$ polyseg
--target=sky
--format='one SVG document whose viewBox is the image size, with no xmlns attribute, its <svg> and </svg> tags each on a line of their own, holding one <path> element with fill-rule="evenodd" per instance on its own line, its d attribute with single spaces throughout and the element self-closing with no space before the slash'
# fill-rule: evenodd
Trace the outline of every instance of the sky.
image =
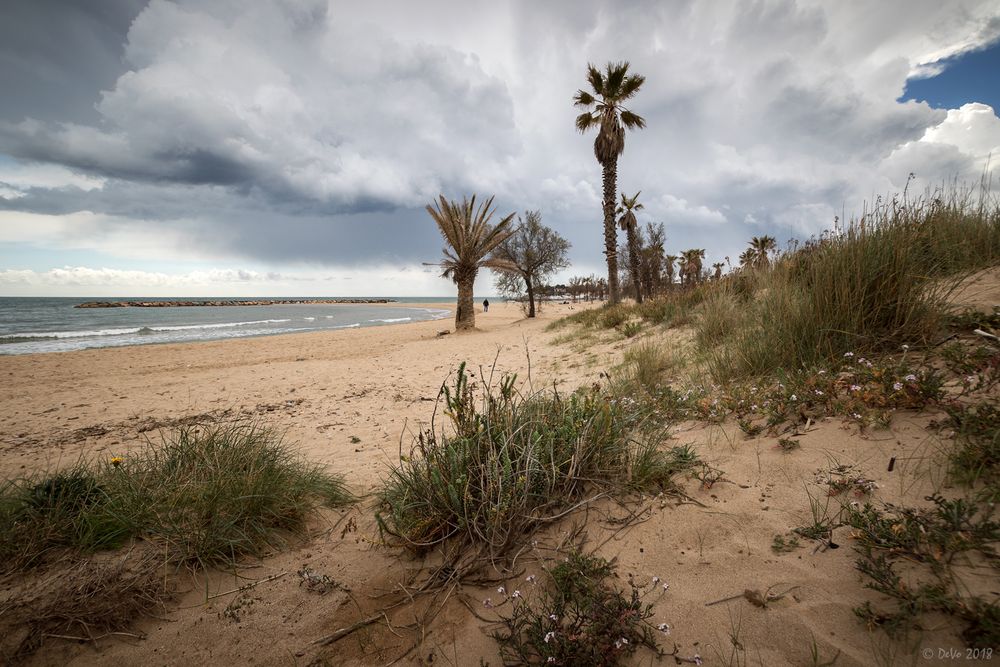
<svg viewBox="0 0 1000 667">
<path fill-rule="evenodd" d="M 268 0 L 5 0 L 0 36 L 0 296 L 313 295 L 447 295 L 455 288 L 424 263 L 440 259 L 442 241 L 424 207 L 436 197 L 493 196 L 498 216 L 531 209 L 572 243 L 570 269 L 556 277 L 603 272 L 601 170 L 593 155 L 593 137 L 575 131 L 572 97 L 585 83 L 586 64 L 625 60 L 647 80 L 628 108 L 646 118 L 647 128 L 629 134 L 618 168 L 619 192 L 641 192 L 641 222 L 664 222 L 668 251 L 706 247 L 708 263 L 736 257 L 752 235 L 806 238 L 861 210 L 866 201 L 907 190 L 912 194 L 950 182 L 977 184 L 1000 147 L 999 93 L 1000 5 L 993 1 L 739 2 L 565 0 L 560 2 Z M 490 275 L 483 271 L 476 291 L 492 294 Z"/>
</svg>

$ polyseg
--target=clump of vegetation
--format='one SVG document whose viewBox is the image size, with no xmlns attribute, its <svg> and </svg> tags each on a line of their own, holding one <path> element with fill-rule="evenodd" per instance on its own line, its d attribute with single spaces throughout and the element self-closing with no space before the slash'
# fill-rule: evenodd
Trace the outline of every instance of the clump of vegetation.
<svg viewBox="0 0 1000 667">
<path fill-rule="evenodd" d="M 622 325 L 621 330 L 623 335 L 627 338 L 632 338 L 638 335 L 642 330 L 642 326 L 640 322 L 630 321 Z"/>
<path fill-rule="evenodd" d="M 778 439 L 776 447 L 782 451 L 787 453 L 801 448 L 801 445 L 799 441 L 791 438 L 785 438 L 783 437 Z"/>
<path fill-rule="evenodd" d="M 801 547 L 801 545 L 798 539 L 795 535 L 787 536 L 778 534 L 774 536 L 772 543 L 771 548 L 774 553 L 789 553 Z"/>
<path fill-rule="evenodd" d="M 994 519 L 994 506 L 975 499 L 949 499 L 936 495 L 929 498 L 934 507 L 924 510 L 889 506 L 878 508 L 869 503 L 862 507 L 846 507 L 846 523 L 854 529 L 852 535 L 858 542 L 859 558 L 855 567 L 867 577 L 866 586 L 886 596 L 894 606 L 887 610 L 876 609 L 870 601 L 855 609 L 855 613 L 871 627 L 882 627 L 893 636 L 919 626 L 920 616 L 935 611 L 951 616 L 962 622 L 962 636 L 969 647 L 994 648 L 1000 640 L 1000 603 L 966 593 L 955 570 L 956 557 L 963 554 L 983 557 L 990 563 L 996 559 L 996 546 L 1000 538 L 1000 523 Z M 896 565 L 900 560 L 928 566 L 918 569 L 910 568 L 907 579 L 897 572 Z"/>
<path fill-rule="evenodd" d="M 94 641 L 126 630 L 134 620 L 160 606 L 170 592 L 164 588 L 162 556 L 148 551 L 129 551 L 123 557 L 111 560 L 76 560 L 64 564 L 49 576 L 31 586 L 29 591 L 16 602 L 7 607 L 0 622 L 0 660 L 13 664 L 25 659 L 38 650 L 47 637 L 53 636 L 84 641 Z"/>
<path fill-rule="evenodd" d="M 243 555 L 261 555 L 266 549 L 282 544 L 285 534 L 302 530 L 310 513 L 320 504 L 337 505 L 351 500 L 341 478 L 301 459 L 288 448 L 275 433 L 258 424 L 230 424 L 184 427 L 158 444 L 126 456 L 77 465 L 59 473 L 6 481 L 0 490 L 0 531 L 6 536 L 0 546 L 0 561 L 8 571 L 35 566 L 64 551 L 88 552 L 120 546 L 130 539 L 147 538 L 165 542 L 171 561 L 192 563 L 231 563 Z"/>
<path fill-rule="evenodd" d="M 981 480 L 986 482 L 995 496 L 1000 496 L 1000 433 L 1000 410 L 995 403 L 985 401 L 976 404 L 952 406 L 948 408 L 948 418 L 945 425 L 954 429 L 957 445 L 950 455 L 950 474 L 956 481 L 970 486 Z"/>
<path fill-rule="evenodd" d="M 955 193 L 946 198 L 942 196 L 915 201 L 881 202 L 845 231 L 827 234 L 785 254 L 768 270 L 743 269 L 757 273 L 752 300 L 736 290 L 735 281 L 722 281 L 714 297 L 704 302 L 697 325 L 701 342 L 711 351 L 711 367 L 716 379 L 766 375 L 777 368 L 796 369 L 828 362 L 849 351 L 872 354 L 926 341 L 941 325 L 946 299 L 962 273 L 1000 261 L 1000 207 L 973 200 L 969 193 Z"/>
<path fill-rule="evenodd" d="M 443 386 L 441 395 L 453 432 L 437 434 L 433 428 L 418 435 L 411 450 L 391 472 L 380 493 L 381 504 L 376 516 L 381 533 L 418 554 L 447 541 L 455 562 L 468 563 L 480 556 L 501 557 L 533 528 L 581 499 L 594 486 L 613 493 L 671 488 L 673 476 L 691 464 L 686 453 L 658 449 L 659 432 L 648 428 L 624 400 L 610 400 L 595 389 L 583 390 L 565 396 L 552 392 L 522 396 L 515 388 L 516 376 L 504 377 L 496 388 L 483 381 L 479 400 L 470 377 L 462 363 L 452 386 Z"/>
<path fill-rule="evenodd" d="M 614 588 L 609 581 L 615 576 L 615 564 L 602 558 L 575 551 L 549 571 L 551 582 L 549 586 L 533 585 L 525 596 L 518 590 L 508 595 L 504 589 L 499 589 L 504 598 L 498 606 L 500 618 L 499 628 L 491 634 L 498 643 L 505 664 L 616 665 L 627 660 L 642 648 L 659 656 L 664 654 L 658 643 L 658 636 L 668 634 L 670 629 L 666 622 L 654 627 L 650 620 L 654 614 L 651 603 L 643 602 L 647 596 L 664 590 L 657 580 L 644 591 L 630 579 L 627 593 Z"/>
</svg>

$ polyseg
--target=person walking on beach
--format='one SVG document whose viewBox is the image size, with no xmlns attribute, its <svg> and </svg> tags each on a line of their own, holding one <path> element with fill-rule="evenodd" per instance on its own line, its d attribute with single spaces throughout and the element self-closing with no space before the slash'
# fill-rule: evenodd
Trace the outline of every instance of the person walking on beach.
<svg viewBox="0 0 1000 667">
<path fill-rule="evenodd" d="M 483 303 L 484 313 L 488 311 L 489 307 L 489 303 L 488 299 L 484 299 Z"/>
</svg>

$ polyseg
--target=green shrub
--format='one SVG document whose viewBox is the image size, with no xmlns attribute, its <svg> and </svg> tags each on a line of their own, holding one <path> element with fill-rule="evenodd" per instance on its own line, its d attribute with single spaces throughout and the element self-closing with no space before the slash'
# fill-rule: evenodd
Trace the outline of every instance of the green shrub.
<svg viewBox="0 0 1000 667">
<path fill-rule="evenodd" d="M 167 543 L 170 560 L 181 562 L 232 562 L 244 554 L 261 555 L 267 548 L 282 544 L 284 534 L 301 530 L 306 519 L 319 503 L 342 504 L 350 499 L 341 479 L 299 458 L 271 431 L 256 424 L 226 424 L 212 427 L 185 427 L 158 445 L 150 444 L 138 453 L 89 464 L 83 463 L 54 475 L 7 481 L 0 490 L 0 529 L 6 537 L 0 545 L 0 561 L 13 570 L 42 563 L 51 552 L 63 549 L 90 551 L 115 547 L 132 538 L 149 538 Z"/>
<path fill-rule="evenodd" d="M 784 256 L 770 271 L 747 272 L 727 281 L 734 296 L 744 293 L 755 294 L 738 315 L 726 300 L 707 307 L 698 323 L 698 341 L 709 351 L 711 369 L 717 380 L 764 375 L 780 368 L 791 370 L 827 362 L 849 351 L 870 353 L 898 350 L 900 345 L 925 343 L 937 330 L 947 309 L 947 299 L 963 274 L 1000 261 L 1000 207 L 993 203 L 975 203 L 960 193 L 944 203 L 940 198 L 903 205 L 895 201 L 877 207 L 843 233 L 825 235 Z M 732 332 L 719 343 L 718 333 L 729 328 Z M 697 288 L 706 300 L 711 290 Z"/>
<path fill-rule="evenodd" d="M 629 319 L 629 307 L 625 305 L 619 305 L 607 307 L 602 310 L 601 317 L 599 322 L 600 326 L 606 329 L 611 329 L 616 328 L 624 324 Z"/>
<path fill-rule="evenodd" d="M 651 394 L 655 392 L 662 382 L 664 372 L 675 366 L 677 361 L 661 344 L 653 341 L 647 341 L 636 345 L 624 352 L 619 381 L 616 387 L 616 393 L 623 396 L 631 395 L 637 388 Z"/>
<path fill-rule="evenodd" d="M 534 587 L 522 596 L 519 590 L 507 596 L 498 606 L 501 620 L 492 635 L 499 645 L 504 664 L 606 665 L 619 665 L 644 647 L 659 656 L 662 652 L 658 643 L 658 635 L 669 633 L 669 625 L 662 623 L 655 629 L 649 620 L 653 617 L 652 604 L 643 602 L 646 595 L 663 592 L 657 582 L 643 592 L 630 578 L 628 594 L 622 593 L 608 582 L 616 576 L 614 563 L 597 556 L 588 556 L 575 551 L 550 571 L 551 585 Z"/>
<path fill-rule="evenodd" d="M 625 400 L 609 400 L 594 389 L 562 396 L 555 392 L 522 396 L 514 390 L 515 377 L 506 377 L 497 389 L 486 386 L 478 406 L 462 363 L 453 386 L 443 388 L 442 397 L 454 431 L 451 435 L 429 430 L 419 435 L 409 454 L 393 467 L 380 493 L 381 504 L 376 517 L 383 535 L 417 553 L 448 541 L 456 558 L 469 559 L 485 553 L 492 557 L 502 556 L 533 527 L 581 498 L 590 487 L 621 491 L 667 488 L 680 466 L 669 453 L 658 450 L 656 434 L 643 435 L 642 425 Z"/>
</svg>

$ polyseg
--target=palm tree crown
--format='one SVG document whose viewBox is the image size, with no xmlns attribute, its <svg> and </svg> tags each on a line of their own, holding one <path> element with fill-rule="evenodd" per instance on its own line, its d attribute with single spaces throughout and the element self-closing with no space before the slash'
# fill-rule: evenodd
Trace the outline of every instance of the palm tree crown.
<svg viewBox="0 0 1000 667">
<path fill-rule="evenodd" d="M 765 268 L 770 265 L 770 261 L 769 254 L 775 251 L 777 246 L 775 237 L 765 235 L 760 237 L 754 236 L 749 243 L 749 247 L 746 252 L 748 253 L 747 258 L 752 265 L 758 268 Z"/>
<path fill-rule="evenodd" d="M 574 104 L 588 110 L 576 117 L 576 127 L 581 133 L 598 126 L 599 130 L 594 146 L 595 157 L 602 163 L 617 159 L 624 151 L 624 129 L 641 129 L 645 127 L 645 119 L 624 107 L 623 103 L 634 96 L 638 92 L 645 80 L 644 75 L 628 74 L 629 62 L 607 63 L 604 73 L 592 64 L 588 64 L 587 77 L 593 92 L 579 90 L 574 97 Z"/>
<path fill-rule="evenodd" d="M 434 206 L 428 205 L 426 209 L 436 223 L 447 245 L 443 248 L 444 260 L 440 263 L 443 268 L 442 277 L 451 278 L 457 283 L 470 273 L 476 273 L 480 267 L 497 268 L 509 268 L 508 263 L 488 257 L 490 253 L 514 232 L 509 228 L 515 214 L 511 213 L 494 226 L 489 224 L 494 212 L 492 208 L 493 196 L 477 208 L 475 194 L 471 199 L 463 198 L 462 203 L 450 202 L 442 195 Z"/>
<path fill-rule="evenodd" d="M 631 197 L 627 197 L 624 193 L 621 196 L 621 202 L 616 211 L 619 216 L 619 225 L 621 229 L 626 231 L 630 228 L 635 229 L 637 222 L 634 212 L 644 208 L 643 204 L 638 203 L 638 197 L 641 193 L 641 191 Z"/>
</svg>

